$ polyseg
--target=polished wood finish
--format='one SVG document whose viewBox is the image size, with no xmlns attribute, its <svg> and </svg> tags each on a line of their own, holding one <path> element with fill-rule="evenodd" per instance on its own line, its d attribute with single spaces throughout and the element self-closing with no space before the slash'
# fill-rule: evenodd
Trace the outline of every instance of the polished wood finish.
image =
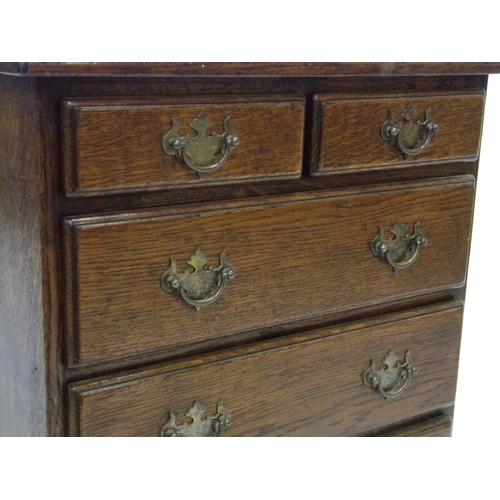
<svg viewBox="0 0 500 500">
<path fill-rule="evenodd" d="M 337 95 L 315 96 L 314 119 L 314 153 L 311 159 L 310 172 L 318 174 L 356 171 L 393 166 L 420 168 L 421 162 L 440 162 L 436 169 L 445 161 L 461 159 L 475 160 L 478 156 L 485 96 L 483 91 L 462 95 L 444 93 L 440 95 L 435 93 L 429 95 L 396 93 L 390 96 L 377 94 L 358 96 L 348 95 L 343 97 Z M 389 141 L 384 140 L 381 135 L 381 126 L 388 117 L 388 111 L 393 111 L 393 123 L 406 123 L 400 115 L 404 108 L 411 104 L 419 114 L 418 121 L 425 122 L 425 111 L 430 107 L 435 121 L 441 129 L 432 138 L 429 146 L 417 156 L 405 159 L 402 153 Z"/>
<path fill-rule="evenodd" d="M 258 97 L 242 96 L 230 100 L 226 97 L 214 96 L 210 98 L 135 99 L 77 100 L 65 100 L 63 115 L 63 145 L 65 152 L 65 180 L 66 192 L 71 195 L 79 195 L 163 188 L 173 186 L 219 184 L 223 182 L 238 182 L 300 176 L 302 168 L 304 113 L 304 100 L 262 96 Z M 199 176 L 178 158 L 166 155 L 162 149 L 162 137 L 172 128 L 172 120 L 177 120 L 180 136 L 197 135 L 189 125 L 201 111 L 214 124 L 207 134 L 222 134 L 224 120 L 230 116 L 232 125 L 241 143 L 231 151 L 228 160 L 216 171 Z"/>
<path fill-rule="evenodd" d="M 191 368 L 166 365 L 158 368 L 156 374 L 136 372 L 133 376 L 103 378 L 99 381 L 73 384 L 70 388 L 71 435 L 92 436 L 158 436 L 170 410 L 182 416 L 196 399 L 213 410 L 221 398 L 232 417 L 233 425 L 224 433 L 229 436 L 330 436 L 353 435 L 379 424 L 387 424 L 450 404 L 454 399 L 462 316 L 460 307 L 437 312 L 430 307 L 413 313 L 415 317 L 401 320 L 397 316 L 385 318 L 386 323 L 365 326 L 351 325 L 311 333 L 312 340 L 290 338 L 288 345 L 276 347 L 270 342 L 260 352 L 241 356 L 229 356 L 222 352 L 216 361 Z M 409 349 L 419 372 L 402 395 L 392 400 L 386 400 L 377 392 L 363 384 L 363 373 L 369 367 L 371 359 L 380 360 L 391 350 L 401 355 Z"/>
<path fill-rule="evenodd" d="M 66 250 L 71 265 L 67 271 L 69 308 L 68 329 L 72 336 L 69 344 L 70 363 L 87 364 L 195 342 L 304 318 L 463 285 L 465 277 L 474 187 L 474 178 L 460 177 L 420 185 L 402 184 L 386 186 L 383 192 L 369 188 L 352 193 L 327 192 L 299 201 L 277 198 L 241 203 L 237 209 L 230 204 L 200 207 L 192 211 L 175 210 L 66 220 L 69 231 Z M 199 248 L 212 259 L 210 265 L 217 267 L 219 254 L 225 249 L 236 274 L 218 301 L 198 312 L 174 294 L 167 294 L 160 288 L 160 278 L 175 258 L 180 273 L 189 268 L 184 262 Z M 429 243 L 411 267 L 395 275 L 389 265 L 370 254 L 370 245 L 381 225 L 388 233 L 400 218 L 411 226 L 418 220 Z M 307 297 L 307 289 L 321 291 Z M 306 227 L 309 237 L 303 238 Z"/>
<path fill-rule="evenodd" d="M 197 397 L 213 412 L 219 396 L 212 383 L 223 366 L 228 381 L 215 384 L 237 398 L 226 402 L 236 424 L 227 435 L 379 435 L 411 431 L 410 427 L 422 423 L 430 435 L 448 427 L 444 423 L 431 430 L 431 418 L 453 412 L 461 312 L 470 240 L 471 216 L 478 167 L 477 148 L 487 73 L 500 71 L 500 63 L 467 63 L 0 63 L 0 435 L 58 436 L 96 434 L 158 434 L 170 410 L 183 413 Z M 326 170 L 327 175 L 311 175 L 322 146 L 313 96 L 328 96 L 328 102 L 409 96 L 440 100 L 446 95 L 459 96 L 452 107 L 453 120 L 434 137 L 425 161 L 369 164 L 367 169 Z M 239 158 L 227 178 L 172 182 L 164 176 L 162 145 L 144 156 L 146 134 L 134 135 L 134 127 L 150 132 L 150 109 L 190 109 L 201 102 L 212 110 L 228 107 L 242 111 L 260 105 L 267 110 L 294 109 L 273 138 L 292 138 L 275 156 L 261 140 L 269 131 L 260 116 L 275 123 L 273 110 L 245 122 L 245 138 L 266 161 L 254 160 L 247 178 Z M 218 302 L 199 312 L 161 290 L 159 279 L 174 257 L 181 272 L 187 268 L 185 261 L 200 246 L 216 267 L 220 252 L 226 249 L 237 274 Z M 371 357 L 381 360 L 388 350 L 410 350 L 420 371 L 400 401 L 387 401 L 361 381 Z M 369 250 L 379 226 L 388 234 L 399 218 L 411 227 L 418 219 L 429 242 L 412 267 L 397 273 Z M 460 147 L 445 134 L 461 119 L 459 110 L 474 116 L 469 134 Z M 121 157 L 109 138 L 120 122 L 119 110 L 126 116 L 126 155 Z M 446 154 L 432 152 L 439 136 Z M 169 172 L 188 171 L 179 161 Z M 338 373 L 336 365 L 356 368 Z M 284 417 L 276 423 L 276 408 Z M 309 401 L 312 413 L 300 401 Z"/>
<path fill-rule="evenodd" d="M 140 62 L 127 63 L 81 62 L 53 63 L 49 62 L 27 62 L 23 63 L 0 63 L 0 72 L 11 74 L 42 77 L 47 76 L 160 76 L 251 76 L 306 77 L 329 76 L 359 76 L 374 75 L 379 76 L 414 75 L 441 75 L 488 74 L 500 72 L 500 63 L 489 62 L 469 63 L 460 62 L 456 63 L 392 63 L 382 62 L 360 63 L 307 62 L 257 63 L 253 62 L 243 63 L 195 62 L 168 63 Z"/>
<path fill-rule="evenodd" d="M 432 418 L 392 431 L 380 434 L 381 437 L 450 437 L 452 432 L 452 418 L 446 414 Z"/>
<path fill-rule="evenodd" d="M 45 384 L 46 371 L 44 346 L 45 338 L 44 304 L 46 272 L 41 252 L 44 243 L 44 208 L 42 203 L 44 187 L 40 156 L 40 141 L 35 121 L 31 117 L 37 113 L 36 92 L 32 79 L 14 83 L 11 79 L 0 78 L 0 319 L 0 436 L 41 436 L 46 432 L 48 407 Z M 18 137 L 31 138 L 18 144 Z"/>
</svg>

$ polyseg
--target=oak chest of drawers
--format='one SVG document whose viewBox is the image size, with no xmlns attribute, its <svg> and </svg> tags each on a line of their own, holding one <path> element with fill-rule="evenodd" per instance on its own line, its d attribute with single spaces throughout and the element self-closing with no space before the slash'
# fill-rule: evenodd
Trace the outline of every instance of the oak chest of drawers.
<svg viewBox="0 0 500 500">
<path fill-rule="evenodd" d="M 67 436 L 444 436 L 451 434 L 474 200 L 488 73 L 500 71 L 498 64 L 322 64 L 176 64 L 2 63 L 0 79 L 0 153 L 2 242 L 0 260 L 0 434 Z"/>
</svg>

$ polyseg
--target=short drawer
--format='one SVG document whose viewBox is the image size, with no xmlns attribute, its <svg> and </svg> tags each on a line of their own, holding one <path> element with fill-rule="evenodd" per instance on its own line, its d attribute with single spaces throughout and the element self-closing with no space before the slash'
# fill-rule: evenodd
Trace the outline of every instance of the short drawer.
<svg viewBox="0 0 500 500">
<path fill-rule="evenodd" d="M 300 177 L 302 166 L 304 115 L 304 100 L 298 98 L 262 97 L 217 97 L 194 99 L 131 99 L 127 100 L 67 99 L 63 105 L 63 138 L 65 181 L 65 193 L 72 196 L 166 188 L 170 186 L 196 185 L 293 177 Z"/>
<path fill-rule="evenodd" d="M 314 114 L 313 151 L 310 168 L 312 174 L 329 174 L 380 168 L 414 166 L 422 162 L 439 162 L 457 160 L 473 160 L 478 158 L 484 106 L 484 90 L 467 94 L 450 94 L 434 95 L 411 94 L 355 96 L 321 95 L 314 98 Z"/>
<path fill-rule="evenodd" d="M 190 360 L 100 379 L 71 384 L 69 388 L 70 416 L 70 434 L 76 436 L 118 436 L 203 435 L 218 434 L 230 436 L 343 436 L 356 435 L 375 427 L 392 424 L 418 414 L 433 411 L 452 404 L 455 397 L 462 315 L 461 304 L 429 307 L 354 324 L 323 329 Z M 378 388 L 365 383 L 373 365 L 401 383 L 382 386 L 391 397 L 384 397 Z M 399 369 L 393 358 L 399 358 Z"/>
<path fill-rule="evenodd" d="M 473 176 L 460 176 L 446 179 L 286 196 L 279 196 L 219 204 L 206 204 L 95 217 L 68 218 L 65 222 L 67 296 L 68 364 L 85 365 L 186 347 L 243 332 L 453 287 L 461 287 L 465 281 L 471 226 L 471 215 L 475 183 Z M 374 249 L 382 250 L 384 240 L 387 247 L 400 243 L 399 252 L 374 255 Z M 426 240 L 427 246 L 418 246 L 415 240 L 417 233 Z M 401 263 L 401 269 L 393 268 L 394 261 Z"/>
</svg>

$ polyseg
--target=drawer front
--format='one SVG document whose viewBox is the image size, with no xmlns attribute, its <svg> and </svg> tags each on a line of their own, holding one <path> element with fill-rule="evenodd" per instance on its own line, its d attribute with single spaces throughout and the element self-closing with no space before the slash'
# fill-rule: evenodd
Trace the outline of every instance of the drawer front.
<svg viewBox="0 0 500 500">
<path fill-rule="evenodd" d="M 148 371 L 70 385 L 70 431 L 72 435 L 91 436 L 159 436 L 163 429 L 166 434 L 207 434 L 215 430 L 197 425 L 180 429 L 185 414 L 191 407 L 190 416 L 198 422 L 218 416 L 231 420 L 232 426 L 220 425 L 219 430 L 226 436 L 340 436 L 355 435 L 378 426 L 388 425 L 417 414 L 448 406 L 454 400 L 458 364 L 462 309 L 457 306 L 439 310 L 435 306 L 360 324 L 325 329 L 286 339 L 253 346 L 230 353 L 220 353 L 205 360 L 194 360 L 190 364 L 167 365 Z M 379 364 L 391 351 L 402 360 L 409 350 L 417 372 L 397 397 L 386 399 L 375 389 L 364 384 L 365 374 L 373 362 Z M 196 401 L 205 406 L 206 412 L 198 405 L 192 405 Z"/>
<path fill-rule="evenodd" d="M 63 132 L 66 194 L 73 196 L 165 188 L 169 186 L 196 185 L 300 176 L 302 164 L 304 114 L 304 101 L 297 98 L 287 99 L 259 97 L 236 98 L 233 102 L 214 97 L 208 101 L 202 99 L 190 102 L 157 100 L 104 101 L 85 99 L 65 100 L 63 108 Z"/>
<path fill-rule="evenodd" d="M 388 185 L 382 192 L 380 187 L 258 199 L 231 203 L 176 208 L 102 217 L 71 218 L 66 220 L 67 287 L 69 344 L 69 364 L 90 364 L 192 345 L 237 333 L 447 288 L 464 285 L 471 227 L 474 180 L 473 176 L 461 176 L 438 181 Z M 380 237 L 380 227 L 388 241 L 399 220 L 407 224 L 412 237 L 417 225 L 427 241 L 410 266 L 395 273 L 386 259 L 372 254 L 372 242 Z M 198 267 L 198 278 L 210 281 L 206 294 L 222 291 L 208 267 L 222 268 L 225 260 L 235 273 L 215 302 L 197 309 L 179 293 L 163 291 L 161 281 L 163 275 L 176 275 L 179 282 Z M 202 284 L 190 283 L 185 289 L 193 295 Z"/>
<path fill-rule="evenodd" d="M 394 166 L 403 167 L 425 162 L 478 159 L 484 104 L 484 91 L 475 93 L 462 95 L 431 95 L 411 94 L 388 97 L 367 96 L 361 97 L 316 96 L 315 101 L 314 121 L 315 125 L 314 140 L 315 147 L 310 170 L 314 174 L 336 173 Z M 440 129 L 434 133 L 425 125 L 418 126 L 418 122 L 436 125 Z M 395 125 L 394 135 L 383 137 L 387 132 L 387 124 Z"/>
<path fill-rule="evenodd" d="M 452 433 L 452 418 L 447 415 L 441 415 L 436 417 L 386 433 L 380 435 L 380 437 L 451 437 Z"/>
</svg>

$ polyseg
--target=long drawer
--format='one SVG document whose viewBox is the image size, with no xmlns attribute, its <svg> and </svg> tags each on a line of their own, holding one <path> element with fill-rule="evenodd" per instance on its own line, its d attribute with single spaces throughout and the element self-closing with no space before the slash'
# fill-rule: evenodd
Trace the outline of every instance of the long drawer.
<svg viewBox="0 0 500 500">
<path fill-rule="evenodd" d="M 285 196 L 221 204 L 173 208 L 127 214 L 66 219 L 68 361 L 70 365 L 85 365 L 189 345 L 254 329 L 463 285 L 465 277 L 471 228 L 471 215 L 474 191 L 474 177 L 462 176 L 448 179 L 292 196 Z M 396 248 L 395 253 L 383 252 L 384 246 Z"/>
<path fill-rule="evenodd" d="M 447 305 L 431 306 L 353 324 L 323 329 L 190 360 L 73 384 L 69 388 L 70 416 L 70 434 L 82 436 L 136 436 L 209 435 L 218 434 L 230 436 L 342 436 L 359 434 L 375 426 L 389 425 L 403 419 L 449 406 L 454 402 L 458 364 L 462 311 L 460 302 Z M 382 378 L 387 375 L 387 380 L 376 385 L 374 373 Z"/>
</svg>

